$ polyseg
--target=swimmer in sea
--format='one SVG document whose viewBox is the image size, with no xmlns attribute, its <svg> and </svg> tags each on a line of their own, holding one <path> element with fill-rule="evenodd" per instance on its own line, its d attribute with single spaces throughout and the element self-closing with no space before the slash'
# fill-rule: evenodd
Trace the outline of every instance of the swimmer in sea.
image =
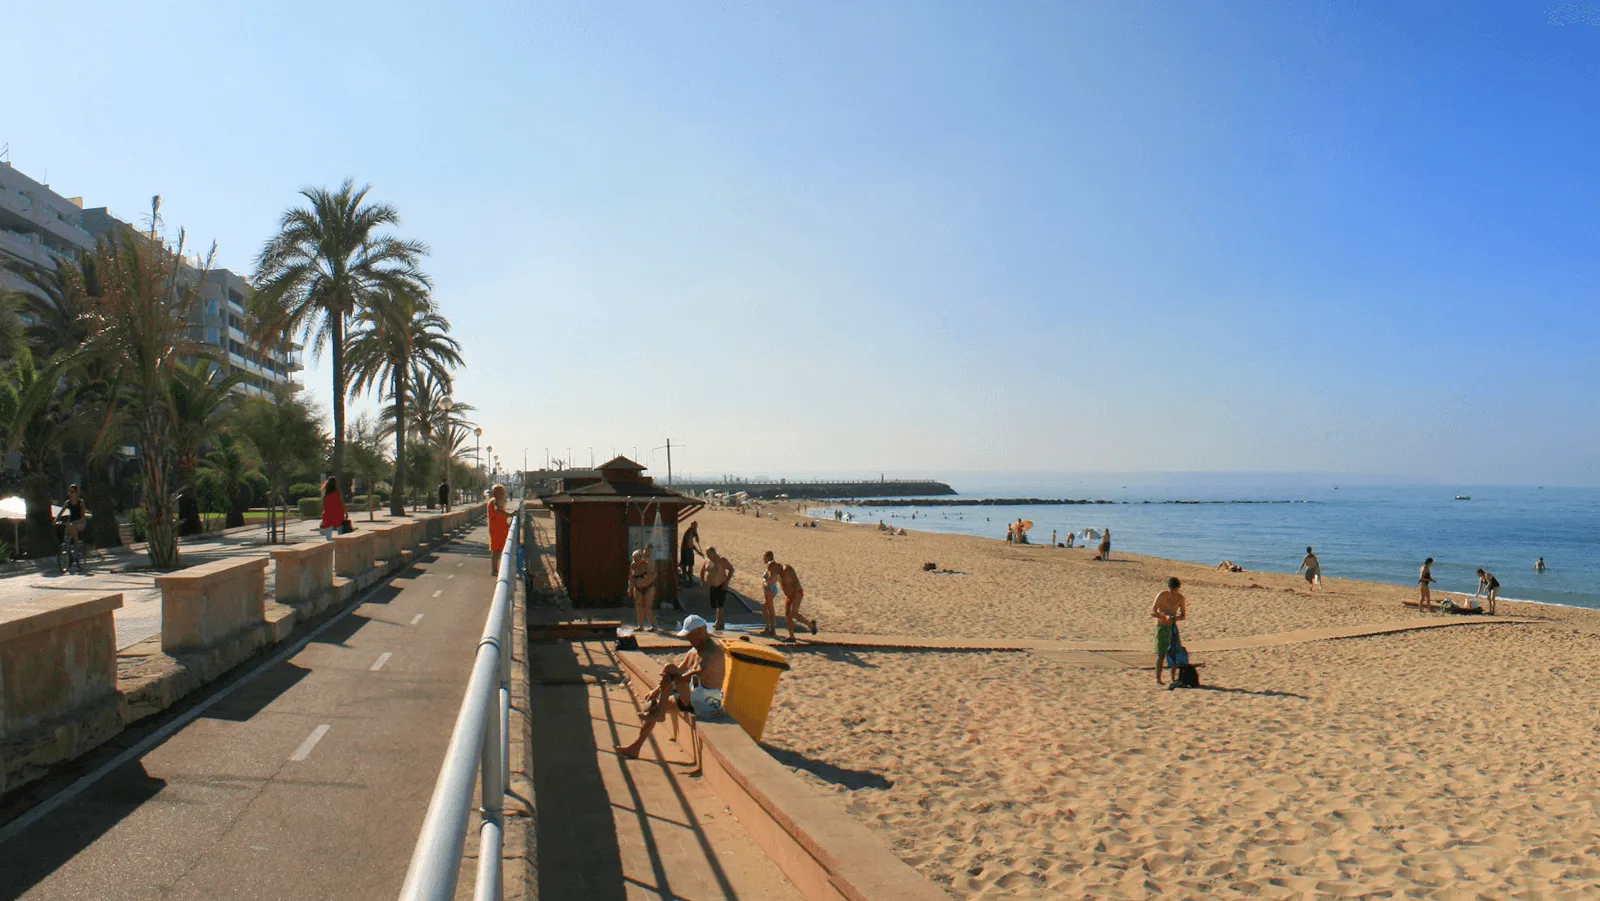
<svg viewBox="0 0 1600 901">
<path fill-rule="evenodd" d="M 1546 571 L 1546 565 L 1543 557 L 1539 557 L 1533 567 L 1536 573 L 1542 573 Z"/>
</svg>

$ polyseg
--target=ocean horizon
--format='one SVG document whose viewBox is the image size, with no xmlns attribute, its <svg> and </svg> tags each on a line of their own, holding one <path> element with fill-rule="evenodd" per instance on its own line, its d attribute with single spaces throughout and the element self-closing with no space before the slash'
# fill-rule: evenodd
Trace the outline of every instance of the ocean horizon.
<svg viewBox="0 0 1600 901">
<path fill-rule="evenodd" d="M 1250 571 L 1293 572 L 1309 546 L 1315 547 L 1324 576 L 1412 586 L 1424 558 L 1434 557 L 1435 591 L 1475 593 L 1479 566 L 1497 575 L 1503 598 L 1600 609 L 1600 488 L 1375 483 L 1356 474 L 1349 485 L 1323 474 L 1086 474 L 1035 482 L 1013 477 L 951 482 L 959 494 L 941 501 L 978 501 L 991 498 L 1071 499 L 1108 502 L 1091 505 L 942 506 L 914 507 L 889 499 L 813 507 L 812 516 L 831 517 L 836 506 L 862 522 L 886 521 L 903 528 L 1004 539 L 1009 522 L 1032 520 L 1031 542 L 1042 545 L 1073 532 L 1111 528 L 1115 550 L 1209 565 L 1228 559 Z M 1546 573 L 1532 569 L 1540 556 L 1547 562 Z"/>
</svg>

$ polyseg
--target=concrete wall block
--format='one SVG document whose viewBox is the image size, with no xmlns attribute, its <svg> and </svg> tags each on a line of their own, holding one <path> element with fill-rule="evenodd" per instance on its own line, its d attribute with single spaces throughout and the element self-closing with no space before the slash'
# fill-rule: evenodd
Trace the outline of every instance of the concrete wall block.
<svg viewBox="0 0 1600 901">
<path fill-rule="evenodd" d="M 122 594 L 68 593 L 0 608 L 0 737 L 14 736 L 45 721 L 109 696 L 116 690 L 116 643 L 113 610 L 122 606 Z"/>
<path fill-rule="evenodd" d="M 318 539 L 270 550 L 276 566 L 276 599 L 281 603 L 295 604 L 309 602 L 327 591 L 333 585 L 335 542 Z"/>
<path fill-rule="evenodd" d="M 372 533 L 363 529 L 348 534 L 336 535 L 334 539 L 336 573 L 347 578 L 356 578 L 370 569 L 374 563 L 373 554 Z"/>
<path fill-rule="evenodd" d="M 262 625 L 264 619 L 266 558 L 254 558 L 235 561 L 220 561 L 157 577 L 155 581 L 162 592 L 162 648 L 169 653 L 197 650 L 216 647 L 243 631 Z"/>
</svg>

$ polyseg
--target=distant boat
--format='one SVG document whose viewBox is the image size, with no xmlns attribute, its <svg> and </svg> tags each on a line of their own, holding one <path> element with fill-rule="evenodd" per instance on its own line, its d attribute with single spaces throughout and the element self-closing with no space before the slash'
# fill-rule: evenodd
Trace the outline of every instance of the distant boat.
<svg viewBox="0 0 1600 901">
<path fill-rule="evenodd" d="M 1472 499 L 1471 495 L 1456 495 L 1455 500 L 1461 501 L 1470 500 Z"/>
</svg>

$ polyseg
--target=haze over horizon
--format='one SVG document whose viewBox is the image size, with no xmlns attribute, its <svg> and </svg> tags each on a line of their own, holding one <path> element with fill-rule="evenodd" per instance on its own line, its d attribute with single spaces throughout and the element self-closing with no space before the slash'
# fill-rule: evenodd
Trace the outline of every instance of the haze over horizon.
<svg viewBox="0 0 1600 901">
<path fill-rule="evenodd" d="M 613 445 L 664 474 L 659 446 L 671 435 L 681 473 L 1332 471 L 1454 484 L 1599 485 L 1600 167 L 1600 15 L 1564 15 L 1583 5 L 1302 4 L 804 4 L 748 8 L 386 3 L 235 5 L 74 2 L 7 9 L 14 90 L 0 124 L 14 166 L 65 194 L 137 219 L 160 193 L 169 233 L 187 227 L 192 247 L 220 243 L 220 264 L 244 274 L 298 188 L 355 178 L 402 212 L 402 234 L 429 242 L 437 297 L 468 360 L 456 383 L 507 466 Z M 329 371 L 308 357 L 304 383 L 326 409 Z"/>
</svg>

